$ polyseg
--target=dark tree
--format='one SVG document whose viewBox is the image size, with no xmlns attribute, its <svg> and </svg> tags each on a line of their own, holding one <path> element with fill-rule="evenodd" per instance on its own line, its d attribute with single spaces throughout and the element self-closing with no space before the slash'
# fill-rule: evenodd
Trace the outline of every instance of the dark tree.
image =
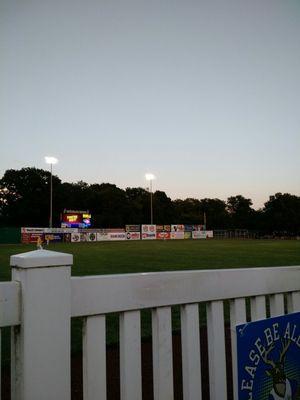
<svg viewBox="0 0 300 400">
<path fill-rule="evenodd" d="M 143 188 L 137 187 L 139 188 L 126 188 L 125 192 L 127 203 L 127 214 L 126 223 L 131 224 L 141 224 L 149 222 L 150 223 L 149 217 L 150 213 L 150 193 Z"/>
<path fill-rule="evenodd" d="M 203 224 L 203 211 L 200 206 L 200 200 L 192 198 L 188 198 L 184 200 L 178 199 L 174 201 L 174 216 L 176 219 L 176 223 L 185 224 Z"/>
<path fill-rule="evenodd" d="M 253 227 L 254 218 L 255 210 L 251 208 L 252 204 L 252 200 L 246 198 L 241 195 L 238 195 L 227 198 L 227 210 L 229 214 L 230 218 L 230 222 L 231 228 L 242 229 L 252 229 Z"/>
<path fill-rule="evenodd" d="M 165 192 L 161 191 L 156 191 L 153 196 L 153 205 L 154 223 L 159 224 L 169 224 L 173 223 L 175 217 L 174 213 L 172 200 L 168 197 L 167 196 Z"/>
<path fill-rule="evenodd" d="M 0 204 L 1 224 L 13 226 L 48 226 L 49 222 L 50 186 L 50 173 L 41 169 L 31 168 L 24 168 L 20 170 L 7 170 L 0 181 L 0 191 L 1 193 Z M 53 176 L 53 182 L 54 204 L 55 202 L 55 194 L 61 182 L 57 176 Z"/>
<path fill-rule="evenodd" d="M 270 196 L 268 201 L 265 203 L 263 211 L 264 213 L 264 226 L 266 230 L 270 232 L 277 231 L 281 232 L 286 231 L 292 234 L 300 234 L 300 197 L 286 193 L 277 193 L 274 195 Z"/>
<path fill-rule="evenodd" d="M 90 185 L 87 200 L 87 206 L 93 215 L 93 226 L 110 227 L 123 227 L 127 222 L 126 218 L 127 202 L 125 191 L 117 187 L 115 184 L 103 183 L 99 185 L 99 184 Z"/>
<path fill-rule="evenodd" d="M 206 225 L 207 229 L 226 229 L 229 224 L 229 216 L 226 209 L 226 203 L 219 199 L 211 199 L 205 198 L 200 201 L 200 208 L 203 216 L 205 212 L 206 218 Z"/>
</svg>

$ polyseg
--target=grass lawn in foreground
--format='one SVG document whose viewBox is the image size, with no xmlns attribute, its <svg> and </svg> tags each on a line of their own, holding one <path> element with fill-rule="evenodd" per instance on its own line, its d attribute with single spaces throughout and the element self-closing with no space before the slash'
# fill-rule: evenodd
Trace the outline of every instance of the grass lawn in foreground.
<svg viewBox="0 0 300 400">
<path fill-rule="evenodd" d="M 181 270 L 222 268 L 261 267 L 300 265 L 300 241 L 292 240 L 287 241 L 257 240 L 216 240 L 181 240 L 159 241 L 112 242 L 50 244 L 48 250 L 70 253 L 74 254 L 74 265 L 71 270 L 73 276 L 164 271 Z M 31 251 L 37 248 L 33 245 L 0 245 L 0 281 L 10 280 L 10 274 L 9 259 L 10 255 Z M 118 341 L 118 316 L 110 315 L 107 319 L 107 337 L 108 343 L 114 343 Z M 72 352 L 77 353 L 81 348 L 81 319 L 75 319 L 72 323 Z M 150 336 L 151 328 L 150 310 L 141 312 L 142 324 L 142 337 Z M 9 332 L 7 328 L 3 336 L 4 358 L 9 359 Z M 173 329 L 178 329 L 180 324 L 179 307 L 173 307 Z M 206 315 L 203 305 L 200 309 L 201 316 Z"/>
</svg>

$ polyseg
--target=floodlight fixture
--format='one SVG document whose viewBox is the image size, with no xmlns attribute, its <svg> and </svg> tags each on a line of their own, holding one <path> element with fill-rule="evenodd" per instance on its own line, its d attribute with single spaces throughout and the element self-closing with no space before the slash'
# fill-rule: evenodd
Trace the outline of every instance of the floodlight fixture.
<svg viewBox="0 0 300 400">
<path fill-rule="evenodd" d="M 45 156 L 45 161 L 48 165 L 49 164 L 53 165 L 58 163 L 58 159 L 52 156 Z"/>
<path fill-rule="evenodd" d="M 147 181 L 151 181 L 155 179 L 156 179 L 155 175 L 151 173 L 147 173 L 146 172 L 145 177 Z"/>
</svg>

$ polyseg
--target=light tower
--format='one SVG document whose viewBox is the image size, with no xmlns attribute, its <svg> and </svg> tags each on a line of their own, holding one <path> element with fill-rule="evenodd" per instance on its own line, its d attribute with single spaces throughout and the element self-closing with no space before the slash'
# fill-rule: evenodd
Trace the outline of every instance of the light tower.
<svg viewBox="0 0 300 400">
<path fill-rule="evenodd" d="M 146 180 L 150 182 L 150 216 L 151 226 L 153 223 L 153 200 L 152 183 L 154 179 L 156 179 L 155 175 L 151 173 L 146 173 L 145 176 Z"/>
<path fill-rule="evenodd" d="M 58 163 L 58 159 L 54 157 L 50 156 L 46 156 L 45 158 L 45 162 L 48 164 L 50 164 L 50 210 L 49 223 L 49 227 L 52 228 L 52 210 L 53 196 L 52 177 L 52 167 L 53 165 Z"/>
</svg>

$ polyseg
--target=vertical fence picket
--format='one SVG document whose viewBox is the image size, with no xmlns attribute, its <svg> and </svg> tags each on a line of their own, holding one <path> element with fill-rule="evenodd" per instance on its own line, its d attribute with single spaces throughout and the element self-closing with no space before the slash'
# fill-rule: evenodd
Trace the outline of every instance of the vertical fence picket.
<svg viewBox="0 0 300 400">
<path fill-rule="evenodd" d="M 101 400 L 106 400 L 106 339 L 105 316 L 91 316 L 86 318 L 85 317 L 83 329 L 83 395 L 84 400 L 92 400 L 96 399 Z"/>
<path fill-rule="evenodd" d="M 284 315 L 284 295 L 282 294 L 275 294 L 270 296 L 270 312 L 272 317 L 283 315 Z"/>
<path fill-rule="evenodd" d="M 182 362 L 183 384 L 183 400 L 202 400 L 201 385 L 201 377 L 200 354 L 200 340 L 199 313 L 198 304 L 189 304 L 181 306 L 181 330 L 182 352 Z"/>
<path fill-rule="evenodd" d="M 121 400 L 142 400 L 142 388 L 141 384 L 142 380 L 141 371 L 141 344 L 140 311 L 128 311 L 130 312 L 125 312 L 120 315 L 120 376 Z"/>
<path fill-rule="evenodd" d="M 244 298 L 239 298 L 231 301 L 230 306 L 230 312 L 231 334 L 231 339 L 232 361 L 233 385 L 234 400 L 238 400 L 238 385 L 237 362 L 236 338 L 236 325 L 241 324 L 246 322 L 246 303 Z"/>
<path fill-rule="evenodd" d="M 251 320 L 254 321 L 267 318 L 266 317 L 266 301 L 265 296 L 261 295 L 262 296 L 256 296 L 252 298 L 251 299 Z"/>
<path fill-rule="evenodd" d="M 208 344 L 209 366 L 210 399 L 211 400 L 220 400 L 220 392 L 225 400 L 227 396 L 226 369 L 225 346 L 224 318 L 223 307 L 223 301 L 214 301 L 207 304 L 207 326 Z"/>
<path fill-rule="evenodd" d="M 298 311 L 300 311 L 300 291 L 296 291 L 298 292 L 293 292 L 288 294 L 287 296 L 287 300 L 288 312 L 290 313 Z"/>
<path fill-rule="evenodd" d="M 154 396 L 154 400 L 173 400 L 174 396 L 173 389 L 173 369 L 172 346 L 172 335 L 171 312 L 171 307 L 161 307 L 152 310 L 152 326 L 153 360 L 153 376 Z"/>
</svg>

